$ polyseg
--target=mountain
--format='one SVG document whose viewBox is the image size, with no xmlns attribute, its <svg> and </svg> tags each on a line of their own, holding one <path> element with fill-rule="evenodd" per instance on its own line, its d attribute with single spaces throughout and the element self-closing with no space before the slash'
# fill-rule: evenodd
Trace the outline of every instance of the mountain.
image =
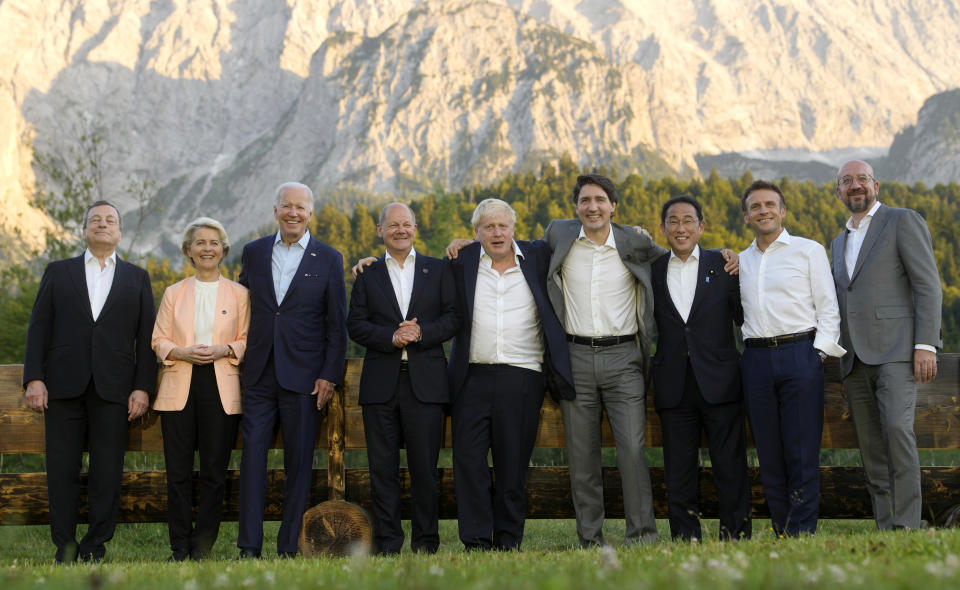
<svg viewBox="0 0 960 590">
<path fill-rule="evenodd" d="M 321 197 L 343 204 L 384 193 L 404 194 L 490 182 L 509 171 L 533 171 L 566 153 L 581 164 L 607 164 L 622 173 L 698 175 L 702 158 L 732 152 L 791 150 L 814 152 L 851 148 L 881 149 L 916 120 L 925 98 L 960 85 L 960 62 L 947 57 L 960 51 L 960 12 L 956 0 L 761 0 L 745 3 L 716 0 L 448 0 L 211 0 L 204 2 L 177 0 L 4 0 L 0 5 L 0 247 L 6 256 L 18 241 L 35 244 L 47 221 L 29 203 L 37 180 L 30 146 L 46 154 L 68 154 L 84 136 L 103 137 L 103 195 L 118 202 L 127 216 L 137 205 L 123 187 L 130 178 L 156 180 L 159 191 L 137 248 L 175 253 L 178 231 L 196 214 L 216 216 L 238 237 L 269 221 L 273 187 L 290 178 L 309 183 Z"/>
<path fill-rule="evenodd" d="M 916 125 L 909 126 L 896 136 L 890 148 L 888 159 L 892 176 L 909 183 L 922 182 L 929 186 L 960 180 L 960 88 L 930 97 L 919 111 Z"/>
</svg>

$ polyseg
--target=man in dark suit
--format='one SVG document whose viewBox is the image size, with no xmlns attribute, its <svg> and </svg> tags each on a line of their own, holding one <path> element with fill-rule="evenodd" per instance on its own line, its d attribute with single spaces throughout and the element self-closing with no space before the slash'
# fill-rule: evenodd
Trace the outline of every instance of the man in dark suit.
<svg viewBox="0 0 960 590">
<path fill-rule="evenodd" d="M 282 558 L 296 555 L 301 522 L 309 495 L 319 410 L 331 399 L 335 385 L 342 382 L 346 349 L 346 300 L 341 253 L 311 236 L 306 226 L 313 214 L 313 192 L 305 185 L 287 182 L 278 189 L 273 212 L 280 227 L 278 233 L 250 242 L 244 247 L 239 282 L 249 289 L 251 316 L 244 367 L 241 430 L 244 442 L 241 464 L 238 546 L 241 558 L 260 557 L 263 537 L 262 525 L 265 502 L 267 453 L 278 417 L 283 435 L 285 476 L 282 522 L 278 533 L 277 552 Z"/>
<path fill-rule="evenodd" d="M 145 413 L 156 384 L 156 361 L 150 347 L 154 318 L 153 298 L 148 272 L 117 257 L 115 250 L 121 238 L 121 217 L 116 207 L 102 200 L 88 206 L 84 216 L 83 236 L 88 246 L 83 256 L 49 263 L 44 273 L 29 323 L 23 378 L 26 404 L 33 410 L 45 414 L 45 435 L 48 489 L 52 540 L 57 548 L 55 558 L 58 563 L 75 561 L 78 556 L 85 561 L 101 561 L 105 554 L 105 543 L 112 538 L 116 524 L 128 422 Z M 80 468 L 85 439 L 89 449 L 89 529 L 78 545 L 75 539 L 80 490 Z"/>
<path fill-rule="evenodd" d="M 931 381 L 937 373 L 936 349 L 942 346 L 941 333 L 942 289 L 933 253 L 931 235 L 923 218 L 913 210 L 884 206 L 877 201 L 879 184 L 870 165 L 860 160 L 845 163 L 838 172 L 837 194 L 852 214 L 845 227 L 831 244 L 831 265 L 840 309 L 840 345 L 848 351 L 841 359 L 841 374 L 853 417 L 878 529 L 921 527 L 921 494 L 920 471 L 914 428 L 917 384 Z"/>
<path fill-rule="evenodd" d="M 448 265 L 442 260 L 417 253 L 413 247 L 417 227 L 412 209 L 402 203 L 391 203 L 382 209 L 376 231 L 386 245 L 386 253 L 357 278 L 352 291 L 347 325 L 351 339 L 366 347 L 359 391 L 370 470 L 376 552 L 384 555 L 399 554 L 404 538 L 401 522 L 401 490 L 399 474 L 399 449 L 405 445 L 410 476 L 413 508 L 411 550 L 435 553 L 439 547 L 437 462 L 442 441 L 443 406 L 450 401 L 443 342 L 453 337 L 459 326 L 453 277 Z"/>
<path fill-rule="evenodd" d="M 542 244 L 513 241 L 516 214 L 508 204 L 498 199 L 486 199 L 477 206 L 472 221 L 478 241 L 462 249 L 452 265 L 462 323 L 452 346 L 450 367 L 453 431 L 453 457 L 460 539 L 468 550 L 518 549 L 522 541 L 526 509 L 526 473 L 538 432 L 540 408 L 546 383 L 555 396 L 569 399 L 574 395 L 565 334 L 549 303 L 544 282 L 549 256 Z M 496 483 L 492 482 L 486 456 L 491 449 Z"/>
<path fill-rule="evenodd" d="M 701 539 L 698 500 L 698 465 L 701 430 L 706 432 L 719 500 L 720 516 L 719 536 L 722 540 L 749 538 L 752 530 L 746 458 L 744 411 L 738 353 L 734 337 L 734 326 L 743 323 L 738 277 L 724 271 L 725 262 L 721 253 L 700 248 L 698 242 L 705 227 L 700 203 L 688 194 L 667 200 L 661 210 L 661 229 L 672 250 L 652 264 L 654 311 L 658 334 L 657 349 L 653 361 L 654 402 L 662 423 L 665 475 L 671 533 L 674 539 Z"/>
</svg>

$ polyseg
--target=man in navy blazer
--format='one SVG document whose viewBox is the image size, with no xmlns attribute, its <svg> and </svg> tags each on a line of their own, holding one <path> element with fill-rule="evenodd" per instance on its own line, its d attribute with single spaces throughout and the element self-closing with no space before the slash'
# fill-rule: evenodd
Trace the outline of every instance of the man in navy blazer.
<svg viewBox="0 0 960 590">
<path fill-rule="evenodd" d="M 399 472 L 399 449 L 405 445 L 410 476 L 413 508 L 411 550 L 435 553 L 439 547 L 437 462 L 442 441 L 443 408 L 450 400 L 443 343 L 454 335 L 460 325 L 452 273 L 444 261 L 418 253 L 412 248 L 417 228 L 413 211 L 404 203 L 390 203 L 382 209 L 376 231 L 386 245 L 386 253 L 358 276 L 352 290 L 347 325 L 351 339 L 366 347 L 359 389 L 370 472 L 376 552 L 383 555 L 398 554 L 405 538 L 401 524 L 401 490 Z"/>
<path fill-rule="evenodd" d="M 573 399 L 574 393 L 565 333 L 550 304 L 544 284 L 550 256 L 543 243 L 514 242 L 515 211 L 500 199 L 486 199 L 477 206 L 472 221 L 478 241 L 463 248 L 451 263 L 462 322 L 452 347 L 450 367 L 453 431 L 453 457 L 460 539 L 468 550 L 519 549 L 522 540 L 526 507 L 525 479 L 530 458 L 536 440 L 545 384 L 557 398 Z M 491 449 L 496 485 L 492 482 L 486 456 Z"/>
<path fill-rule="evenodd" d="M 698 241 L 705 227 L 701 205 L 690 195 L 681 195 L 666 201 L 661 210 L 661 230 L 672 249 L 652 264 L 652 283 L 658 339 L 653 364 L 654 402 L 662 424 L 665 474 L 671 535 L 676 539 L 702 539 L 698 504 L 699 476 L 698 464 L 701 430 L 706 432 L 719 500 L 720 516 L 719 538 L 724 539 L 750 538 L 752 529 L 745 445 L 744 409 L 738 353 L 734 337 L 734 326 L 744 323 L 738 277 L 724 271 L 725 261 L 720 252 L 699 248 Z"/>
<path fill-rule="evenodd" d="M 342 382 L 346 349 L 346 297 L 341 253 L 311 236 L 306 226 L 313 214 L 313 192 L 306 186 L 295 182 L 279 186 L 273 213 L 280 226 L 278 233 L 250 242 L 244 247 L 239 282 L 249 289 L 251 317 L 244 365 L 241 432 L 244 440 L 240 477 L 238 546 L 241 558 L 261 556 L 266 486 L 266 457 L 278 417 L 283 435 L 285 477 L 282 522 L 278 533 L 277 552 L 282 558 L 296 555 L 301 522 L 309 495 L 319 410 L 331 399 L 335 385 Z"/>
<path fill-rule="evenodd" d="M 145 413 L 156 384 L 156 359 L 150 347 L 154 318 L 153 295 L 147 271 L 117 257 L 115 250 L 121 238 L 120 212 L 107 201 L 99 201 L 88 207 L 84 215 L 83 235 L 88 249 L 79 257 L 51 262 L 44 272 L 29 323 L 23 374 L 26 406 L 45 415 L 45 436 L 51 535 L 56 548 L 56 563 L 103 560 L 106 542 L 112 538 L 117 520 L 128 422 Z M 89 448 L 89 528 L 78 544 L 75 539 L 80 493 L 81 458 L 85 445 Z"/>
</svg>

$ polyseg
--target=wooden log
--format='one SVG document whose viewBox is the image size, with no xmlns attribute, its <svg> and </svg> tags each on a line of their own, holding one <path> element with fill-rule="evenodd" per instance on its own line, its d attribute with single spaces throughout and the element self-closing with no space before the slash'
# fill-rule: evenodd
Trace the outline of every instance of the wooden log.
<svg viewBox="0 0 960 590">
<path fill-rule="evenodd" d="M 861 519 L 872 517 L 872 511 L 862 468 L 825 466 L 821 470 L 821 518 Z M 0 495 L 6 502 L 0 513 L 0 525 L 29 524 L 45 524 L 49 522 L 45 473 L 0 474 Z M 166 481 L 165 472 L 124 472 L 119 518 L 121 522 L 164 522 L 166 518 Z M 568 467 L 531 467 L 528 473 L 528 518 L 574 518 L 570 493 Z M 960 502 L 960 467 L 923 467 L 922 471 L 923 517 L 931 522 Z M 345 474 L 346 500 L 369 511 L 371 506 L 368 469 L 346 469 Z M 603 469 L 605 508 L 607 518 L 623 518 L 622 498 L 618 470 L 612 467 Z M 265 520 L 280 520 L 284 477 L 282 470 L 269 470 Z M 442 467 L 439 471 L 440 485 L 440 518 L 457 519 L 452 469 Z M 715 519 L 718 509 L 711 468 L 702 468 L 699 479 L 702 517 Z M 228 471 L 224 513 L 224 520 L 236 520 L 238 516 L 238 471 Z M 769 518 L 757 467 L 750 469 L 751 499 L 754 518 Z M 656 518 L 667 518 L 663 468 L 655 467 L 651 469 Z M 330 499 L 326 470 L 314 470 L 309 506 Z M 403 496 L 403 518 L 410 518 L 410 480 L 407 470 L 401 470 L 400 476 Z M 86 474 L 82 476 L 81 523 L 86 517 Z"/>
</svg>

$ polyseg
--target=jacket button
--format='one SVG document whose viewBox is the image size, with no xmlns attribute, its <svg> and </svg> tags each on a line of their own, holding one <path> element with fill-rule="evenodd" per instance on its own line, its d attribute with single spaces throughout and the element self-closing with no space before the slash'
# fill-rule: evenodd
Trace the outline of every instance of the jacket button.
<svg viewBox="0 0 960 590">
<path fill-rule="evenodd" d="M 275 315 L 278 316 L 280 316 L 280 312 L 278 310 Z"/>
</svg>

